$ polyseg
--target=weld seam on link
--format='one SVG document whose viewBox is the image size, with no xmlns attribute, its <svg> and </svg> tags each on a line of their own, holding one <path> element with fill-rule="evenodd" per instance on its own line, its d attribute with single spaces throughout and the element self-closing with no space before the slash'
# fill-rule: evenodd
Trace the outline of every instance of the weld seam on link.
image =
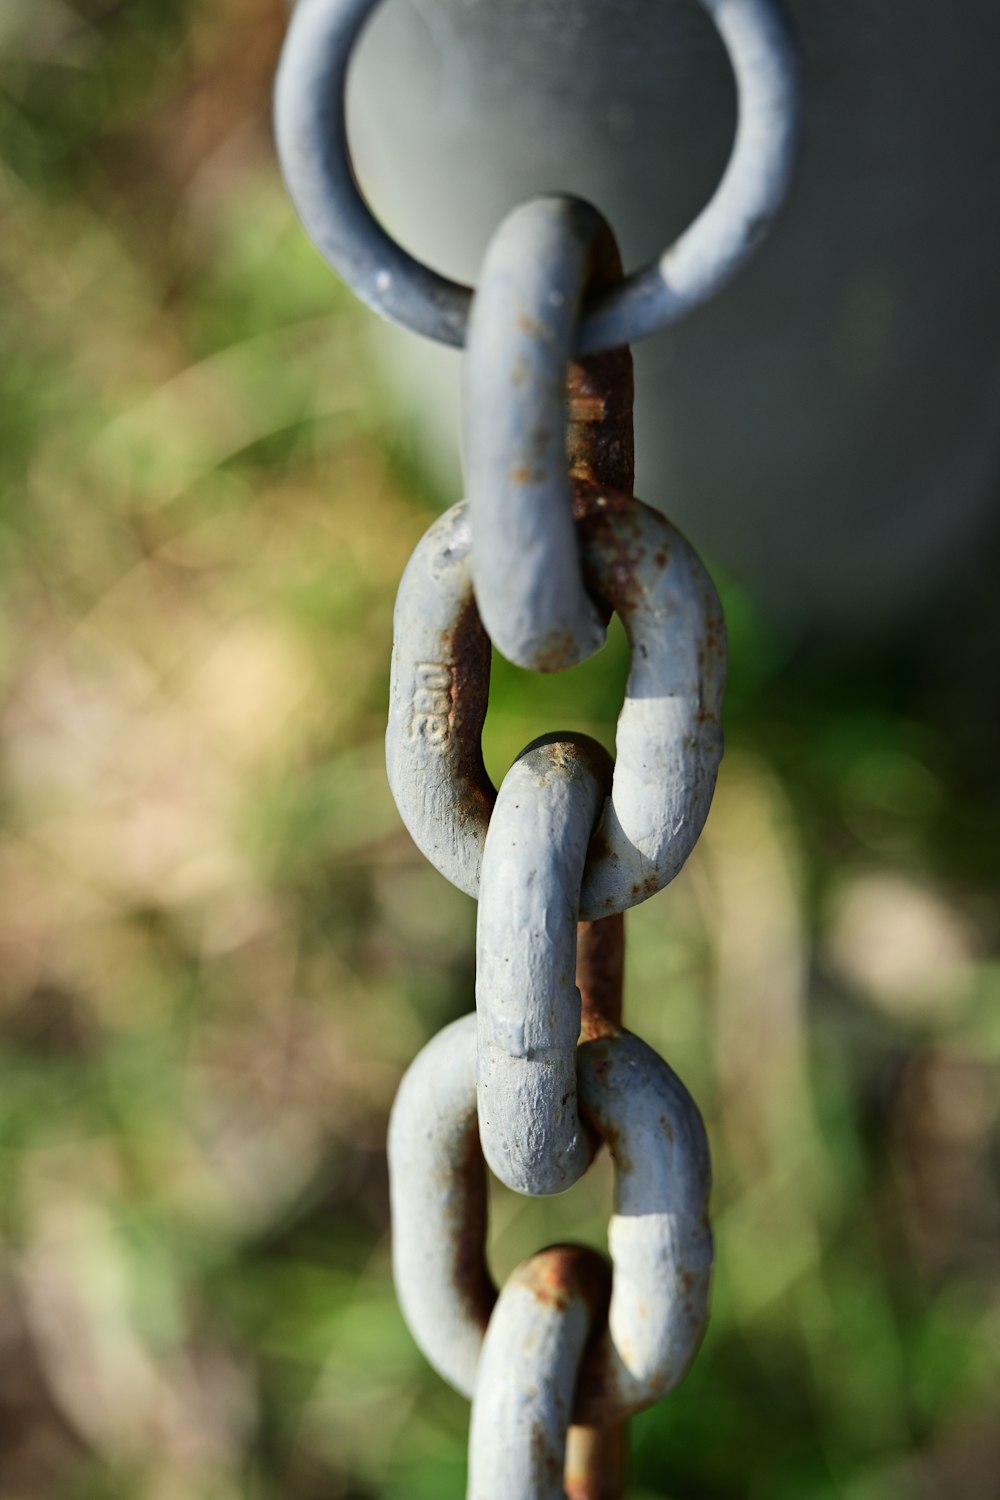
<svg viewBox="0 0 1000 1500">
<path fill-rule="evenodd" d="M 559 1193 L 577 1181 L 589 1165 L 594 1152 L 577 1110 L 577 1049 L 581 1020 L 581 997 L 574 982 L 579 892 L 589 839 L 604 800 L 607 754 L 593 742 L 554 740 L 525 750 L 503 780 L 486 838 L 478 910 L 476 984 L 478 1023 L 478 1114 L 483 1154 L 494 1173 L 513 1191 L 534 1195 Z"/>
<path fill-rule="evenodd" d="M 582 1044 L 578 1050 L 578 1087 L 583 1111 L 606 1141 L 615 1165 L 615 1203 L 608 1233 L 613 1275 L 607 1327 L 588 1347 L 581 1369 L 572 1421 L 591 1426 L 618 1420 L 665 1396 L 681 1380 L 696 1352 L 707 1320 L 712 1248 L 708 1216 L 710 1169 L 705 1129 L 693 1100 L 668 1065 L 634 1035 L 621 1030 L 613 1036 Z M 389 1154 L 394 1273 L 399 1301 L 416 1342 L 435 1369 L 468 1399 L 473 1398 L 492 1288 L 485 1262 L 486 1225 L 477 1177 L 458 1165 L 457 1142 L 467 1142 L 476 1118 L 476 1016 L 467 1016 L 447 1027 L 422 1050 L 404 1078 L 390 1121 Z"/>
<path fill-rule="evenodd" d="M 598 510 L 577 525 L 587 586 L 621 614 L 633 656 L 617 732 L 613 786 L 591 846 L 581 892 L 580 916 L 590 921 L 637 905 L 673 880 L 689 854 L 707 817 L 722 751 L 720 716 L 726 665 L 725 627 L 715 587 L 691 546 L 661 514 L 629 498 L 621 509 Z M 486 773 L 480 744 L 488 694 L 488 642 L 475 610 L 469 565 L 470 535 L 467 507 L 460 503 L 437 520 L 417 546 L 402 579 L 396 605 L 386 747 L 389 784 L 404 822 L 425 856 L 462 891 L 478 896 L 483 848 L 496 793 Z"/>
<path fill-rule="evenodd" d="M 508 659 L 527 669 L 551 671 L 583 661 L 603 645 L 607 630 L 583 584 L 567 463 L 566 383 L 581 298 L 593 249 L 602 238 L 613 245 L 610 229 L 596 209 L 570 196 L 533 199 L 515 209 L 497 230 L 486 254 L 469 321 L 463 380 L 464 466 L 473 538 L 472 567 L 477 604 L 488 635 Z"/>
<path fill-rule="evenodd" d="M 682 236 L 657 259 L 628 277 L 619 288 L 596 297 L 579 324 L 575 352 L 583 354 L 634 343 L 677 320 L 722 287 L 760 242 L 785 197 L 797 149 L 800 109 L 798 70 L 787 24 L 775 0 L 698 0 L 714 22 L 728 52 L 737 86 L 738 122 L 732 154 L 713 197 Z M 275 122 L 278 153 L 288 189 L 305 228 L 324 257 L 370 307 L 383 316 L 448 345 L 463 345 L 472 290 L 424 266 L 384 232 L 373 216 L 356 183 L 350 157 L 345 114 L 345 85 L 353 45 L 379 0 L 299 0 L 289 26 L 276 78 Z"/>
</svg>

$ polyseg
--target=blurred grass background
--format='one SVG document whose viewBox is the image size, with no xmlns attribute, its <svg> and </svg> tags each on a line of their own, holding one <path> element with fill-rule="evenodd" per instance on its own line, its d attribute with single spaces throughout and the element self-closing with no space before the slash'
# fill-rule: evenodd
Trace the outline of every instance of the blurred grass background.
<svg viewBox="0 0 1000 1500">
<path fill-rule="evenodd" d="M 432 1500 L 462 1493 L 467 1407 L 424 1367 L 396 1311 L 389 1276 L 384 1131 L 399 1074 L 429 1035 L 472 1006 L 474 907 L 416 855 L 384 786 L 382 751 L 393 593 L 410 548 L 449 495 L 435 494 L 369 353 L 369 322 L 308 247 L 277 178 L 269 135 L 269 85 L 285 18 L 279 0 L 6 0 L 0 15 L 0 709 L 3 719 L 0 869 L 0 1500 Z M 679 1393 L 634 1423 L 631 1495 L 679 1500 L 986 1500 L 1000 1495 L 998 839 L 997 599 L 972 593 L 895 641 L 788 639 L 732 584 L 724 589 L 733 641 L 727 758 L 707 834 L 680 880 L 630 918 L 626 1006 L 631 1026 L 670 1059 L 702 1105 L 713 1141 L 718 1252 L 713 1321 L 699 1360 Z M 487 747 L 494 777 L 533 734 L 563 724 L 611 740 L 627 659 L 620 633 L 598 661 L 542 683 L 497 663 Z M 495 1193 L 491 1257 L 499 1275 L 544 1241 L 573 1235 L 602 1244 L 609 1200 L 606 1167 L 559 1201 L 529 1204 Z"/>
</svg>

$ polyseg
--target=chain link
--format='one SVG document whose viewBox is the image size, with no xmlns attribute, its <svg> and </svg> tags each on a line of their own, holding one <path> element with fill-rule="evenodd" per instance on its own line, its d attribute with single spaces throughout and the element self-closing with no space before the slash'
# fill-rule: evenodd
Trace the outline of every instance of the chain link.
<svg viewBox="0 0 1000 1500">
<path fill-rule="evenodd" d="M 735 153 L 716 198 L 670 253 L 625 282 L 613 234 L 595 209 L 573 198 L 549 197 L 520 206 L 497 230 L 469 317 L 465 421 L 469 498 L 434 522 L 412 555 L 397 596 L 386 747 L 389 781 L 403 820 L 423 853 L 455 884 L 478 899 L 476 1009 L 430 1040 L 404 1076 L 391 1114 L 388 1145 L 395 1285 L 407 1324 L 433 1368 L 472 1402 L 468 1500 L 613 1500 L 621 1494 L 625 1419 L 673 1390 L 693 1359 L 706 1326 L 712 1258 L 708 1140 L 696 1105 L 666 1062 L 620 1024 L 624 912 L 666 886 L 685 862 L 706 820 L 722 750 L 720 715 L 726 664 L 725 627 L 716 591 L 693 549 L 662 515 L 633 498 L 632 363 L 627 349 L 579 354 L 641 336 L 711 293 L 740 262 L 784 192 L 796 130 L 797 86 L 786 32 L 768 0 L 703 0 L 731 51 L 741 98 Z M 471 293 L 422 268 L 374 226 L 350 174 L 341 96 L 350 48 L 376 0 L 301 0 L 277 80 L 278 145 L 296 204 L 324 252 L 378 310 L 453 343 L 463 342 Z M 563 732 L 534 741 L 514 762 L 497 793 L 486 772 L 480 743 L 488 705 L 491 641 L 522 666 L 554 672 L 598 650 L 613 610 L 625 625 L 632 657 L 613 760 L 592 740 Z M 521 1194 L 558 1194 L 582 1176 L 603 1144 L 614 1162 L 614 1204 L 608 1232 L 609 1263 L 583 1247 L 553 1246 L 528 1259 L 497 1293 L 487 1266 L 487 1168 Z"/>
<path fill-rule="evenodd" d="M 679 1079 L 656 1053 L 623 1028 L 583 1043 L 577 1049 L 577 1083 L 582 1114 L 611 1155 L 615 1170 L 614 1209 L 608 1232 L 612 1279 L 607 1321 L 587 1351 L 576 1389 L 574 1420 L 599 1426 L 629 1415 L 658 1400 L 678 1383 L 696 1352 L 706 1322 L 712 1246 L 708 1217 L 710 1174 L 707 1141 L 699 1112 Z M 460 1394 L 477 1399 L 483 1383 L 477 1377 L 482 1344 L 497 1294 L 486 1266 L 485 1166 L 478 1144 L 476 1107 L 477 1021 L 472 1014 L 453 1023 L 424 1047 L 403 1080 L 390 1120 L 389 1151 L 394 1273 L 400 1302 L 413 1335 L 430 1363 Z"/>
<path fill-rule="evenodd" d="M 464 369 L 464 463 L 472 538 L 471 569 L 480 617 L 495 646 L 516 665 L 538 671 L 554 671 L 586 659 L 604 644 L 607 619 L 585 587 L 574 528 L 571 479 L 567 464 L 567 379 L 584 286 L 620 282 L 621 262 L 609 226 L 591 206 L 569 197 L 544 197 L 522 204 L 500 225 L 487 251 L 469 322 Z M 632 489 L 631 366 L 627 363 L 594 394 L 602 430 L 617 427 L 614 439 L 626 450 L 618 465 L 627 472 L 603 478 L 616 489 Z M 618 423 L 610 423 L 605 403 L 626 396 Z"/>
<path fill-rule="evenodd" d="M 719 717 L 726 670 L 726 639 L 721 607 L 711 581 L 690 545 L 663 516 L 629 497 L 576 482 L 576 494 L 591 512 L 575 523 L 584 578 L 594 594 L 619 612 L 631 644 L 631 667 L 617 729 L 613 784 L 584 871 L 580 914 L 590 919 L 629 909 L 664 887 L 676 875 L 692 849 L 707 816 L 723 747 Z M 425 856 L 459 888 L 478 898 L 486 833 L 497 794 L 483 766 L 481 739 L 488 697 L 488 642 L 475 606 L 470 563 L 471 536 L 466 503 L 447 511 L 423 537 L 405 571 L 396 604 L 387 737 L 387 766 L 390 785 L 406 827 Z"/>
</svg>

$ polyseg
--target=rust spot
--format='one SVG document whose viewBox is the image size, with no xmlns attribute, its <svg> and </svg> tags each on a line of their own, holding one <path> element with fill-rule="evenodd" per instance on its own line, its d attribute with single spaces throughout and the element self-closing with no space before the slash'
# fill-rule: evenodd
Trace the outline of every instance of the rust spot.
<svg viewBox="0 0 1000 1500">
<path fill-rule="evenodd" d="M 627 346 L 572 360 L 567 373 L 567 456 L 570 474 L 576 480 L 632 495 L 634 484 L 634 441 L 632 416 L 634 393 L 632 358 Z M 586 292 L 591 294 L 622 279 L 621 259 L 613 236 L 608 229 L 591 255 Z"/>
<path fill-rule="evenodd" d="M 690 1271 L 681 1271 L 679 1274 L 679 1280 L 684 1292 L 688 1297 L 693 1292 L 699 1281 L 699 1277 L 697 1273 Z M 686 1308 L 690 1310 L 689 1303 Z"/>
<path fill-rule="evenodd" d="M 665 1114 L 661 1114 L 659 1118 L 659 1123 L 664 1135 L 668 1141 L 674 1141 L 674 1130 Z"/>
<path fill-rule="evenodd" d="M 601 1133 L 619 1171 L 626 1173 L 633 1171 L 633 1165 L 628 1157 L 624 1152 L 622 1145 L 622 1134 L 616 1129 L 604 1123 Z"/>
<path fill-rule="evenodd" d="M 451 674 L 447 740 L 454 779 L 458 792 L 456 803 L 457 818 L 460 828 L 470 822 L 479 826 L 484 836 L 497 796 L 486 772 L 482 754 L 481 736 L 488 705 L 491 656 L 490 642 L 482 625 L 470 584 L 467 597 L 457 614 L 452 628 L 442 636 L 442 649 Z"/>
<path fill-rule="evenodd" d="M 478 1325 L 485 1330 L 497 1296 L 486 1266 L 485 1253 L 487 1222 L 487 1189 L 485 1165 L 480 1145 L 477 1121 L 473 1118 L 468 1129 L 461 1153 L 453 1168 L 453 1180 L 456 1185 L 454 1205 L 448 1217 L 455 1219 L 452 1235 L 453 1250 L 451 1268 L 452 1283 L 458 1296 Z"/>
<path fill-rule="evenodd" d="M 570 364 L 567 379 L 567 456 L 572 478 L 591 484 L 631 493 L 634 486 L 634 447 L 632 413 L 634 387 L 631 355 L 626 348 L 577 359 Z"/>
<path fill-rule="evenodd" d="M 516 1274 L 538 1302 L 563 1312 L 574 1298 L 583 1298 L 594 1322 L 605 1316 L 609 1291 L 609 1274 L 604 1262 L 596 1252 L 586 1247 L 570 1244 L 551 1246 L 532 1257 Z"/>
<path fill-rule="evenodd" d="M 599 1425 L 571 1427 L 568 1433 L 564 1487 L 567 1500 L 619 1500 L 623 1493 L 627 1442 L 624 1421 L 609 1421 L 605 1415 Z"/>
<path fill-rule="evenodd" d="M 593 921 L 579 923 L 577 931 L 577 962 L 576 981 L 581 993 L 581 1036 L 587 1040 L 614 1034 L 622 1021 L 622 991 L 624 956 L 624 915 L 617 914 Z"/>
<path fill-rule="evenodd" d="M 573 662 L 576 654 L 576 646 L 571 632 L 567 630 L 550 632 L 548 636 L 539 642 L 535 649 L 532 660 L 532 668 L 541 673 L 553 673 L 563 670 Z"/>
<path fill-rule="evenodd" d="M 517 486 L 522 486 L 545 483 L 548 476 L 545 470 L 541 468 L 532 468 L 528 466 L 519 466 L 511 471 L 510 476 L 511 482 Z"/>
<path fill-rule="evenodd" d="M 602 393 L 571 388 L 568 394 L 569 422 L 575 424 L 583 423 L 588 424 L 603 422 L 607 416 L 608 404 L 606 397 Z"/>
<path fill-rule="evenodd" d="M 611 850 L 603 827 L 599 825 L 591 838 L 588 850 L 588 862 L 595 862 L 605 860 L 610 856 Z"/>
<path fill-rule="evenodd" d="M 570 1301 L 568 1293 L 564 1290 L 541 1284 L 534 1288 L 533 1295 L 536 1301 L 544 1305 L 550 1306 L 561 1312 L 568 1308 Z"/>
<path fill-rule="evenodd" d="M 547 1491 L 562 1475 L 562 1462 L 560 1456 L 554 1452 L 544 1427 L 540 1422 L 533 1422 L 531 1431 L 530 1448 L 533 1474 L 532 1478 Z"/>
</svg>

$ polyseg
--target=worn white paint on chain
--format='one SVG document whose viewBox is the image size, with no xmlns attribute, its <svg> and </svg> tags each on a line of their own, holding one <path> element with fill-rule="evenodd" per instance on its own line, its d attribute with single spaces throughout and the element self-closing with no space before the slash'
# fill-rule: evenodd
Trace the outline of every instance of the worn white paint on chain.
<svg viewBox="0 0 1000 1500">
<path fill-rule="evenodd" d="M 394 1281 L 400 1306 L 415 1341 L 440 1375 L 470 1400 L 487 1317 L 494 1293 L 485 1264 L 485 1168 L 478 1145 L 476 1119 L 476 1021 L 471 1014 L 445 1028 L 420 1052 L 405 1075 L 391 1113 L 388 1144 Z"/>
<path fill-rule="evenodd" d="M 503 780 L 485 842 L 477 926 L 478 1094 L 480 1133 L 485 1159 L 499 1178 L 515 1191 L 535 1195 L 561 1192 L 580 1178 L 594 1153 L 577 1111 L 577 1048 L 582 1004 L 574 981 L 580 884 L 589 840 L 605 795 L 597 768 L 606 756 L 600 746 L 566 740 L 540 744 L 524 752 Z"/>
<path fill-rule="evenodd" d="M 591 1424 L 610 1422 L 658 1400 L 678 1383 L 695 1355 L 707 1318 L 712 1242 L 708 1219 L 710 1168 L 704 1126 L 690 1095 L 668 1065 L 639 1039 L 624 1031 L 578 1048 L 578 1085 L 582 1110 L 608 1143 L 615 1165 L 615 1202 L 608 1235 L 613 1277 L 608 1327 L 584 1358 L 572 1420 Z M 394 1272 L 400 1303 L 417 1343 L 440 1374 L 471 1399 L 491 1294 L 486 1265 L 482 1178 L 470 1173 L 468 1152 L 476 1121 L 476 1017 L 470 1015 L 450 1025 L 426 1046 L 407 1073 L 392 1114 L 389 1144 Z"/>
<path fill-rule="evenodd" d="M 661 889 L 678 873 L 699 835 L 708 812 L 722 751 L 721 702 L 726 672 L 726 639 L 721 607 L 712 582 L 693 549 L 663 516 L 635 500 L 628 510 L 599 513 L 578 524 L 585 581 L 621 615 L 631 643 L 631 668 L 617 730 L 613 788 L 599 828 L 599 849 L 587 863 L 581 894 L 581 917 L 588 920 L 630 908 Z M 462 503 L 437 520 L 421 540 L 405 572 L 397 598 L 386 746 L 389 782 L 404 822 L 421 850 L 450 880 L 471 895 L 478 895 L 483 848 L 495 792 L 483 769 L 480 740 L 485 704 L 481 685 L 470 684 L 465 654 L 480 627 L 473 616 L 467 508 Z"/>
<path fill-rule="evenodd" d="M 526 669 L 559 670 L 587 659 L 605 643 L 606 628 L 583 584 L 567 461 L 566 380 L 591 245 L 611 232 L 596 210 L 573 198 L 546 197 L 520 204 L 497 230 L 488 248 L 470 315 L 463 379 L 464 467 L 473 535 L 472 565 L 478 606 L 491 640 L 506 657 Z"/>
</svg>

